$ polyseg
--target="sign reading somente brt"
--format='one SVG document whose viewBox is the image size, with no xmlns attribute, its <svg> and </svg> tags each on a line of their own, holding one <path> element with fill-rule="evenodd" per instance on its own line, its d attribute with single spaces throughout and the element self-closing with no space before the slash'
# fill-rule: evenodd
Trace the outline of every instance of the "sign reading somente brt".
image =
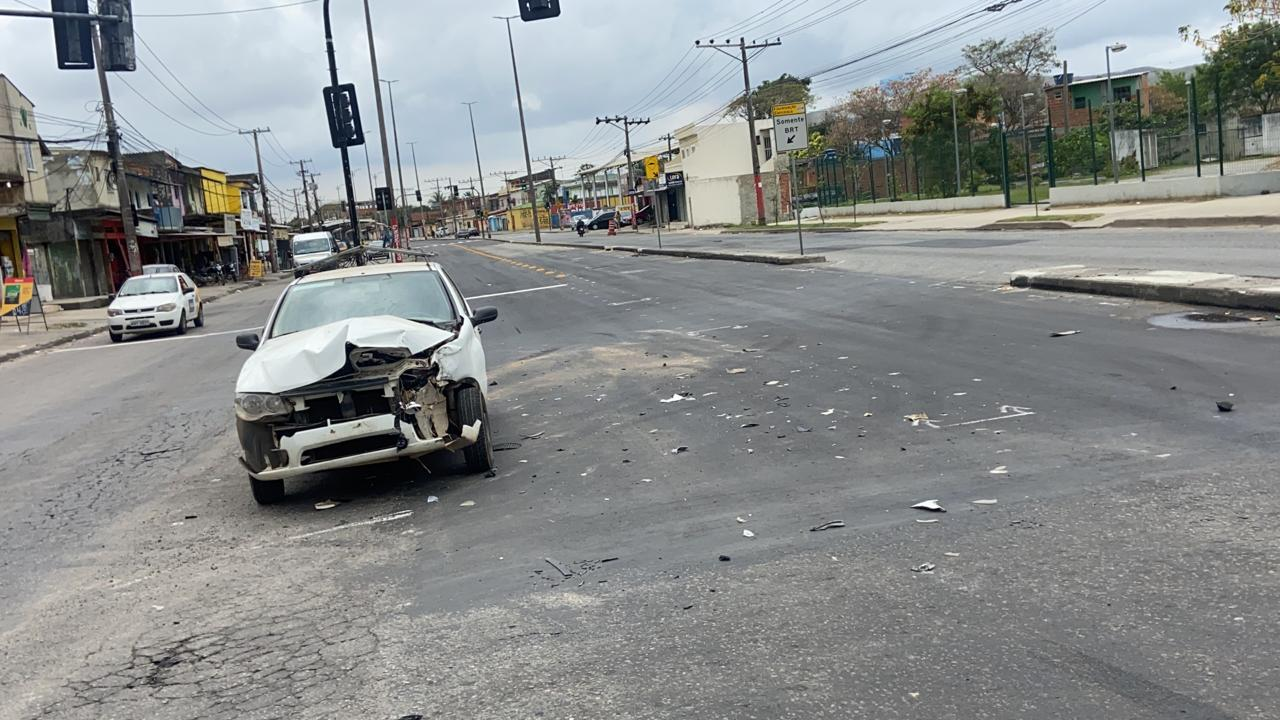
<svg viewBox="0 0 1280 720">
<path fill-rule="evenodd" d="M 791 152 L 803 150 L 808 147 L 807 115 L 804 103 L 792 103 L 773 106 L 774 132 L 774 144 L 776 152 Z"/>
</svg>

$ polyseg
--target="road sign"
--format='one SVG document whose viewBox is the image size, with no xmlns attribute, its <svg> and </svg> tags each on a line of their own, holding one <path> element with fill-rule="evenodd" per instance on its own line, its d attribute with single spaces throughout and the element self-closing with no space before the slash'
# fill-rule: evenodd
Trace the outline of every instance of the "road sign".
<svg viewBox="0 0 1280 720">
<path fill-rule="evenodd" d="M 661 172 L 660 160 L 656 155 L 644 157 L 645 178 L 648 180 L 656 180 L 659 176 Z"/>
<path fill-rule="evenodd" d="M 793 152 L 808 149 L 807 114 L 803 103 L 792 103 L 774 106 L 773 110 L 774 130 L 774 144 L 776 152 Z"/>
</svg>

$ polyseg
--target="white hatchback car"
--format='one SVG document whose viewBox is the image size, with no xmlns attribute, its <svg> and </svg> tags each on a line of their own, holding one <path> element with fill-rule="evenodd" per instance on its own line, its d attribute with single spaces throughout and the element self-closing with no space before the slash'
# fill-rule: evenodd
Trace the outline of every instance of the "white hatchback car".
<svg viewBox="0 0 1280 720">
<path fill-rule="evenodd" d="M 235 406 L 237 431 L 254 498 L 262 505 L 278 501 L 284 496 L 284 480 L 315 472 L 396 461 L 445 450 L 462 452 L 470 472 L 485 472 L 493 467 L 491 431 L 486 405 L 487 379 L 484 354 L 476 326 L 497 319 L 496 308 L 471 308 L 441 267 L 433 262 L 354 267 L 312 274 L 292 282 L 278 300 L 261 333 L 237 336 L 237 346 L 255 351 L 241 369 L 236 386 Z"/>
<path fill-rule="evenodd" d="M 180 335 L 186 333 L 188 324 L 204 327 L 203 301 L 196 285 L 186 274 L 179 272 L 142 275 L 129 278 L 121 287 L 107 309 L 109 334 L 112 342 L 120 342 L 126 334 L 147 334 L 163 332 L 175 332 Z"/>
</svg>

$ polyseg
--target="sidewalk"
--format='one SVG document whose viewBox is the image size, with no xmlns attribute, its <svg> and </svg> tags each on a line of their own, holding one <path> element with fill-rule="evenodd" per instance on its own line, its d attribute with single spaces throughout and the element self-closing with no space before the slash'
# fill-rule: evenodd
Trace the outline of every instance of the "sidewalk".
<svg viewBox="0 0 1280 720">
<path fill-rule="evenodd" d="M 1154 227 L 1159 228 L 1253 226 L 1280 226 L 1280 198 L 1260 195 L 1194 201 L 1154 202 L 1074 207 L 1056 206 L 1046 212 L 1042 203 L 1039 220 L 1035 219 L 1035 209 L 1031 206 L 958 212 L 891 215 L 858 215 L 857 229 L 876 231 L 1000 230 L 1126 228 Z M 823 209 L 826 225 L 847 230 L 853 225 L 852 206 Z M 762 229 L 707 231 L 701 232 L 783 232 L 794 229 L 794 221 Z M 805 230 L 820 231 L 823 224 L 817 217 L 807 218 L 803 222 Z M 805 211 L 816 213 L 816 208 Z"/>
<path fill-rule="evenodd" d="M 21 318 L 23 331 L 19 333 L 13 317 L 6 316 L 0 328 L 0 363 L 106 332 L 106 308 L 66 310 L 47 314 L 48 330 L 44 328 L 44 321 L 38 313 L 31 317 L 30 333 L 26 332 L 28 317 Z M 274 282 L 292 277 L 291 273 L 284 273 L 258 280 L 245 281 L 219 286 L 204 287 L 200 289 L 204 302 L 209 303 L 251 287 L 257 287 L 266 282 Z"/>
<path fill-rule="evenodd" d="M 1280 278 L 1235 275 L 1216 273 L 1161 270 L 1106 270 L 1079 265 L 1021 271 L 1012 274 L 1011 282 L 1014 286 L 1135 298 L 1168 302 L 1215 306 L 1235 309 L 1280 312 Z"/>
</svg>

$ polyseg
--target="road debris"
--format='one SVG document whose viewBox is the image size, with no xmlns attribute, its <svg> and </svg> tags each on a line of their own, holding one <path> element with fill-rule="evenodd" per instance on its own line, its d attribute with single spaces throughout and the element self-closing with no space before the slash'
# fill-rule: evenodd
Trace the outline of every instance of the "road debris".
<svg viewBox="0 0 1280 720">
<path fill-rule="evenodd" d="M 1059 331 L 1051 333 L 1051 337 L 1056 338 L 1073 336 L 1074 335 L 1080 334 L 1081 331 L 1075 330 L 1069 330 L 1065 331 Z"/>
<path fill-rule="evenodd" d="M 495 478 L 497 474 L 495 469 L 491 469 L 485 473 L 483 477 L 487 479 Z"/>
<path fill-rule="evenodd" d="M 671 398 L 660 400 L 660 403 L 666 404 L 684 401 L 692 401 L 696 399 L 692 393 L 686 392 L 674 394 Z"/>
<path fill-rule="evenodd" d="M 936 567 L 935 564 L 926 562 L 911 568 L 911 572 L 926 574 L 933 574 Z"/>
<path fill-rule="evenodd" d="M 940 505 L 938 499 L 923 501 L 912 506 L 911 509 L 918 509 L 933 512 L 946 512 L 945 508 Z"/>
<path fill-rule="evenodd" d="M 802 433 L 808 433 L 813 432 L 811 428 L 803 426 L 797 426 L 797 432 Z"/>
<path fill-rule="evenodd" d="M 917 519 L 915 523 L 922 524 L 935 524 L 940 522 L 940 520 L 934 519 Z"/>
<path fill-rule="evenodd" d="M 917 427 L 922 424 L 926 424 L 930 422 L 930 417 L 925 413 L 921 412 L 904 416 L 904 421 L 911 422 L 913 427 Z"/>
<path fill-rule="evenodd" d="M 476 505 L 475 501 L 470 500 L 460 503 L 459 507 L 467 508 L 472 507 Z"/>
<path fill-rule="evenodd" d="M 758 423 L 746 423 L 741 425 L 742 430 L 743 429 L 754 428 L 759 426 Z"/>
<path fill-rule="evenodd" d="M 539 431 L 539 432 L 532 434 L 522 436 L 522 440 L 534 440 L 541 439 L 545 435 L 545 431 Z"/>
<path fill-rule="evenodd" d="M 869 412 L 864 412 L 864 418 L 869 418 L 873 416 L 873 413 Z"/>
<path fill-rule="evenodd" d="M 994 505 L 998 504 L 998 499 L 979 499 L 971 501 L 971 504 L 982 505 Z"/>
<path fill-rule="evenodd" d="M 747 372 L 747 368 L 730 368 L 726 372 L 731 375 L 743 374 Z"/>
<path fill-rule="evenodd" d="M 1233 411 L 1234 407 L 1234 403 L 1229 401 L 1217 401 L 1217 409 L 1221 412 L 1225 413 Z"/>
<path fill-rule="evenodd" d="M 755 533 L 748 529 L 743 529 L 743 536 L 750 539 L 755 538 Z"/>
<path fill-rule="evenodd" d="M 516 450 L 522 447 L 521 443 L 515 442 L 507 442 L 505 443 L 497 443 L 492 448 L 494 452 L 500 452 Z"/>
<path fill-rule="evenodd" d="M 780 384 L 780 381 L 776 380 L 772 380 L 764 383 L 765 386 L 776 386 Z"/>
<path fill-rule="evenodd" d="M 571 571 L 567 570 L 553 559 L 549 558 L 544 558 L 544 561 L 549 564 L 561 574 L 563 578 L 570 578 L 573 574 Z"/>
<path fill-rule="evenodd" d="M 833 409 L 828 409 L 819 414 L 823 416 L 830 416 L 830 415 L 834 414 L 835 410 Z"/>
<path fill-rule="evenodd" d="M 1007 466 L 997 466 L 997 467 L 989 471 L 989 474 L 998 475 L 1003 475 L 1008 474 Z"/>
<path fill-rule="evenodd" d="M 689 448 L 686 446 L 680 446 L 672 449 L 670 452 L 674 455 L 681 454 L 687 452 Z"/>
<path fill-rule="evenodd" d="M 736 522 L 740 524 L 744 524 L 748 521 L 747 520 L 740 516 L 735 518 Z"/>
<path fill-rule="evenodd" d="M 440 499 L 436 496 L 432 495 L 427 498 L 426 502 L 429 504 L 434 503 L 438 503 Z"/>
<path fill-rule="evenodd" d="M 846 523 L 841 520 L 833 520 L 814 527 L 810 528 L 810 532 L 818 532 L 833 529 L 846 528 Z"/>
<path fill-rule="evenodd" d="M 331 500 L 324 500 L 326 501 L 317 502 L 314 506 L 317 511 L 321 511 L 331 509 L 337 507 L 339 503 Z"/>
<path fill-rule="evenodd" d="M 730 556 L 721 554 L 718 558 L 720 562 L 728 562 L 731 560 Z"/>
</svg>

